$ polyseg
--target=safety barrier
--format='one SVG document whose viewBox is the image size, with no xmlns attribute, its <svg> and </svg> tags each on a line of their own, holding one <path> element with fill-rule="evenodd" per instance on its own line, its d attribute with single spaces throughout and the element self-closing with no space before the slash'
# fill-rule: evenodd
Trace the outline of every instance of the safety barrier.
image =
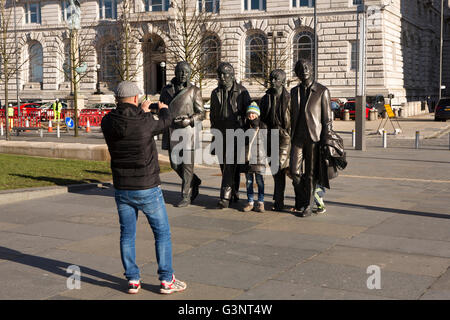
<svg viewBox="0 0 450 320">
<path fill-rule="evenodd" d="M 9 118 L 11 128 L 40 128 L 42 122 L 51 121 L 55 121 L 53 114 L 53 110 L 28 110 L 26 114 L 24 114 L 20 117 L 16 116 Z M 110 112 L 112 110 L 83 109 L 78 112 L 78 125 L 81 127 L 86 127 L 89 120 L 90 127 L 100 127 L 103 116 Z M 65 109 L 61 111 L 60 119 L 63 123 L 66 117 L 74 118 L 75 114 L 74 109 Z M 5 110 L 0 110 L 0 122 L 6 128 Z"/>
<path fill-rule="evenodd" d="M 16 127 L 21 127 L 40 128 L 41 126 L 41 111 L 36 111 L 32 110 L 34 111 L 28 111 L 26 115 L 10 117 L 8 118 L 13 128 Z M 4 127 L 6 124 L 6 119 L 4 110 L 0 110 L 0 121 L 3 125 Z"/>
</svg>

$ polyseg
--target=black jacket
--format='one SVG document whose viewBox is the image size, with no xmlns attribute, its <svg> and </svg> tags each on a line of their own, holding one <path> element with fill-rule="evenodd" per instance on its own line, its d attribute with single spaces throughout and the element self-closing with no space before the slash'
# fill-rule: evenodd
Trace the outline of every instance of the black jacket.
<svg viewBox="0 0 450 320">
<path fill-rule="evenodd" d="M 113 181 L 115 189 L 136 190 L 141 190 L 155 187 L 160 184 L 159 172 L 158 153 L 154 139 L 154 135 L 159 134 L 170 125 L 172 119 L 167 109 L 161 109 L 159 113 L 159 119 L 150 112 L 144 113 L 141 108 L 131 104 L 124 103 L 119 105 L 102 119 L 101 126 L 108 148 L 111 158 L 111 168 L 113 176 Z"/>
<path fill-rule="evenodd" d="M 246 88 L 235 81 L 228 97 L 228 102 L 232 109 L 232 113 L 227 121 L 221 116 L 222 108 L 226 106 L 222 102 L 221 89 L 219 88 L 214 89 L 211 94 L 210 107 L 210 116 L 211 128 L 222 130 L 229 129 L 243 128 L 247 108 L 251 102 L 250 96 Z"/>
<path fill-rule="evenodd" d="M 330 95 L 329 90 L 324 86 L 316 82 L 311 85 L 311 90 L 309 98 L 306 103 L 305 110 L 306 123 L 307 123 L 309 135 L 313 142 L 323 141 L 325 137 L 332 128 L 332 123 Z M 300 93 L 299 95 L 300 85 L 299 85 L 291 89 L 291 139 L 293 140 L 295 136 L 295 131 L 297 128 L 297 121 L 299 117 L 300 109 Z"/>
<path fill-rule="evenodd" d="M 343 139 L 335 132 L 331 129 L 324 138 L 324 139 L 320 146 L 319 157 L 319 177 L 318 182 L 320 185 L 329 189 L 330 187 L 329 180 L 330 180 L 338 176 L 338 170 L 343 170 L 347 167 L 346 153 L 344 147 Z"/>
<path fill-rule="evenodd" d="M 291 116 L 290 95 L 284 87 L 281 96 L 281 108 L 277 108 L 278 102 L 277 104 L 275 92 L 273 88 L 268 89 L 260 101 L 261 117 L 262 121 L 267 124 L 268 129 L 279 129 L 279 169 L 286 169 L 289 165 L 289 156 L 291 144 L 290 133 L 291 135 Z M 272 157 L 271 144 L 271 133 L 269 130 L 268 135 L 268 154 Z M 273 115 L 278 114 L 278 118 Z"/>
</svg>

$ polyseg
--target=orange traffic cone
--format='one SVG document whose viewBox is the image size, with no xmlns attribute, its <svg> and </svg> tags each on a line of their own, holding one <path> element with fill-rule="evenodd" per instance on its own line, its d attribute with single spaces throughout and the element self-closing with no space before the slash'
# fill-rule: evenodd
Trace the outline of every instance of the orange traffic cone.
<svg viewBox="0 0 450 320">
<path fill-rule="evenodd" d="M 48 132 L 53 132 L 52 123 L 52 122 L 53 121 L 49 120 L 48 128 Z"/>
<path fill-rule="evenodd" d="M 86 129 L 86 133 L 87 133 L 91 132 L 90 125 L 89 119 L 88 121 L 87 119 Z"/>
</svg>

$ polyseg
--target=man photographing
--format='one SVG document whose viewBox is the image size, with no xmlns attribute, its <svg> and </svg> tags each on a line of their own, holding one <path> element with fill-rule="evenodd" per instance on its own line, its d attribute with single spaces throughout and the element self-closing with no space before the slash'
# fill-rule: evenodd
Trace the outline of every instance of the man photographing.
<svg viewBox="0 0 450 320">
<path fill-rule="evenodd" d="M 186 284 L 176 279 L 173 273 L 172 264 L 172 248 L 170 228 L 164 200 L 160 184 L 158 156 L 154 135 L 162 133 L 173 122 L 166 104 L 158 102 L 159 119 L 154 118 L 149 108 L 151 101 L 144 101 L 140 107 L 138 103 L 140 91 L 134 83 L 129 81 L 122 81 L 117 87 L 115 93 L 118 106 L 102 119 L 101 126 L 111 158 L 111 167 L 115 192 L 115 199 L 119 215 L 120 229 L 120 247 L 122 263 L 125 270 L 124 274 L 128 281 L 128 293 L 137 293 L 141 286 L 139 268 L 136 263 L 135 241 L 136 237 L 136 226 L 138 211 L 140 210 L 145 214 L 154 234 L 156 256 L 158 264 L 158 273 L 161 283 L 160 292 L 166 294 L 186 289 Z"/>
</svg>

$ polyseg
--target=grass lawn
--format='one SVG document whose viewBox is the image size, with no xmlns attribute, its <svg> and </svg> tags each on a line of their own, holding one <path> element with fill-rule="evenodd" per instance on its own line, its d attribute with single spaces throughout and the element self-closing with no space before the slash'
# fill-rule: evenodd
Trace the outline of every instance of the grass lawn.
<svg viewBox="0 0 450 320">
<path fill-rule="evenodd" d="M 108 182 L 112 181 L 112 177 L 109 162 L 103 161 L 74 160 L 50 158 L 25 156 L 8 154 L 0 154 L 0 190 L 52 186 L 61 186 L 74 184 Z M 169 165 L 161 164 L 161 172 L 166 172 L 171 170 Z"/>
</svg>

